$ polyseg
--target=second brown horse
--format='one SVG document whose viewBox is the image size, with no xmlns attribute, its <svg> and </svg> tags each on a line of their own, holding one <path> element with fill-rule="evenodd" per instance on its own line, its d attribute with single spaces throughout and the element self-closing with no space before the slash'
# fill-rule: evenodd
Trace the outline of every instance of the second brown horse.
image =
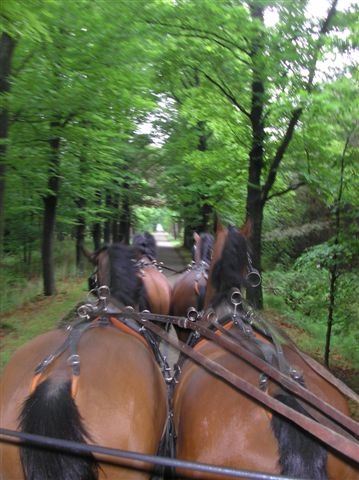
<svg viewBox="0 0 359 480">
<path fill-rule="evenodd" d="M 174 393 L 174 417 L 177 434 L 177 459 L 198 462 L 254 472 L 289 476 L 298 479 L 309 478 L 313 480 L 359 480 L 358 464 L 341 455 L 336 448 L 326 447 L 308 433 L 250 396 L 222 380 L 211 371 L 189 360 L 185 360 Z M 241 305 L 237 305 L 236 310 L 228 299 L 231 289 L 242 289 L 247 287 L 251 265 L 247 241 L 249 230 L 247 225 L 244 229 L 218 227 L 207 289 L 206 306 L 212 308 L 214 312 L 208 319 L 218 318 L 217 331 L 236 339 L 258 353 L 266 361 L 279 369 L 281 363 L 285 371 L 302 372 L 298 380 L 317 396 L 348 416 L 349 414 L 346 398 L 340 390 L 310 366 L 292 345 L 281 337 L 273 338 L 257 331 L 239 316 Z M 206 358 L 225 368 L 257 389 L 262 388 L 271 397 L 305 414 L 305 410 L 289 392 L 273 381 L 265 378 L 257 368 L 212 341 L 202 340 L 194 348 Z M 219 475 L 179 471 L 186 478 L 227 478 L 225 474 Z"/>
<path fill-rule="evenodd" d="M 203 233 L 199 234 L 195 232 L 193 236 L 194 240 L 192 260 L 192 264 L 189 270 L 182 274 L 176 282 L 173 288 L 171 300 L 171 314 L 175 316 L 187 316 L 189 308 L 195 308 L 198 312 L 203 309 L 208 277 L 208 273 L 210 265 L 212 254 L 214 238 L 210 233 Z M 175 325 L 176 334 L 180 340 L 186 342 L 190 333 L 188 329 L 185 329 Z"/>
</svg>

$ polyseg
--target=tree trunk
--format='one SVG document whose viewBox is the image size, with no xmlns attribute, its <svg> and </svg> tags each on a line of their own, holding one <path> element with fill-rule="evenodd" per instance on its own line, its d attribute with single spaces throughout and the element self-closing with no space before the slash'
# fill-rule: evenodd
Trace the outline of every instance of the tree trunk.
<svg viewBox="0 0 359 480">
<path fill-rule="evenodd" d="M 329 298 L 328 313 L 327 324 L 326 337 L 324 357 L 324 365 L 329 368 L 329 360 L 330 352 L 331 336 L 332 328 L 334 320 L 334 313 L 336 294 L 336 284 L 338 276 L 337 272 L 337 268 L 335 265 L 330 272 L 330 283 Z"/>
<path fill-rule="evenodd" d="M 330 269 L 329 302 L 328 307 L 327 329 L 326 334 L 326 339 L 324 357 L 324 364 L 329 368 L 329 362 L 331 338 L 332 327 L 334 322 L 334 312 L 336 299 L 337 283 L 340 274 L 339 265 L 340 260 L 335 252 L 333 256 L 333 265 Z M 340 172 L 338 193 L 336 198 L 335 221 L 335 239 L 334 243 L 335 247 L 338 247 L 340 243 L 341 225 L 341 207 L 343 195 L 345 164 L 345 157 L 350 138 L 350 134 L 346 140 L 340 161 Z"/>
<path fill-rule="evenodd" d="M 60 160 L 59 152 L 60 144 L 60 138 L 56 135 L 50 139 L 51 156 L 49 168 L 48 189 L 48 194 L 43 197 L 44 208 L 43 225 L 42 252 L 43 277 L 44 293 L 45 296 L 50 296 L 56 294 L 55 277 L 54 252 L 54 240 L 58 194 L 60 182 L 58 171 Z M 58 122 L 52 122 L 50 126 L 54 129 L 59 126 Z"/>
<path fill-rule="evenodd" d="M 76 203 L 79 211 L 77 224 L 76 229 L 76 267 L 78 275 L 83 275 L 85 266 L 83 251 L 85 235 L 86 222 L 83 214 L 81 213 L 86 204 L 86 200 L 82 197 L 79 197 Z"/>
<path fill-rule="evenodd" d="M 260 56 L 263 48 L 261 36 L 257 34 L 252 46 L 252 74 L 253 74 L 250 118 L 252 133 L 252 143 L 249 158 L 248 183 L 246 204 L 247 216 L 252 222 L 253 228 L 251 237 L 252 249 L 252 259 L 253 265 L 260 273 L 261 269 L 261 241 L 263 217 L 264 203 L 262 199 L 261 182 L 261 177 L 263 166 L 264 139 L 265 135 L 263 114 L 264 108 L 264 84 L 262 80 L 262 71 L 259 64 L 257 66 L 257 56 Z M 247 291 L 247 300 L 253 307 L 259 309 L 263 308 L 263 298 L 262 285 L 255 288 L 249 288 Z M 255 7 L 251 6 L 251 13 L 254 18 L 259 19 L 263 24 L 263 7 Z"/>
<path fill-rule="evenodd" d="M 5 104 L 0 110 L 0 258 L 2 255 L 3 251 L 5 227 L 5 203 L 6 167 L 5 159 L 7 150 L 7 146 L 5 141 L 8 137 L 8 129 L 9 125 L 8 110 Z M 0 37 L 0 95 L 3 96 L 10 91 L 10 85 L 9 78 L 11 71 L 11 66 L 12 58 L 15 46 L 15 40 L 6 33 L 2 33 Z"/>
<path fill-rule="evenodd" d="M 106 215 L 106 219 L 104 223 L 104 242 L 107 244 L 111 243 L 111 221 L 109 217 L 108 219 L 108 215 Z M 107 210 L 111 210 L 111 198 L 110 194 L 106 194 L 105 198 L 106 208 Z"/>
<path fill-rule="evenodd" d="M 92 234 L 94 249 L 96 252 L 101 246 L 102 232 L 102 228 L 100 223 L 98 222 L 94 224 L 92 228 Z"/>
<path fill-rule="evenodd" d="M 124 182 L 122 189 L 123 194 L 122 196 L 120 216 L 119 227 L 119 240 L 129 246 L 130 240 L 131 216 L 131 212 L 129 196 L 129 191 L 130 187 L 128 182 Z"/>
<path fill-rule="evenodd" d="M 101 246 L 102 242 L 102 230 L 103 230 L 101 222 L 97 222 L 92 225 L 92 226 L 91 230 L 93 242 L 93 247 L 96 252 Z M 95 195 L 95 202 L 99 209 L 100 207 L 101 209 L 102 201 L 103 201 L 101 192 L 97 191 Z"/>
</svg>

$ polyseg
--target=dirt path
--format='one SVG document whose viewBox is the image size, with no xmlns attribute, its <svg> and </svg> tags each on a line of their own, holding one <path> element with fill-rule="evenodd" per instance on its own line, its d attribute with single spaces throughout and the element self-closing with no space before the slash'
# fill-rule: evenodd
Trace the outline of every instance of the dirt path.
<svg viewBox="0 0 359 480">
<path fill-rule="evenodd" d="M 183 271 L 186 268 L 187 264 L 185 260 L 169 240 L 167 232 L 156 232 L 154 235 L 156 240 L 157 248 L 157 261 L 163 263 L 163 271 L 172 287 L 179 277 L 180 277 L 181 273 L 174 273 Z M 179 353 L 175 348 L 162 341 L 160 347 L 163 354 L 166 358 L 171 368 L 177 362 Z M 172 326 L 169 332 L 172 337 L 177 338 L 177 337 Z"/>
<path fill-rule="evenodd" d="M 169 280 L 172 287 L 180 275 L 180 273 L 174 273 L 176 272 L 180 272 L 185 269 L 187 265 L 184 259 L 179 252 L 168 239 L 168 234 L 165 232 L 156 232 L 154 235 L 156 240 L 157 248 L 157 261 L 162 262 L 164 267 L 163 272 Z"/>
</svg>

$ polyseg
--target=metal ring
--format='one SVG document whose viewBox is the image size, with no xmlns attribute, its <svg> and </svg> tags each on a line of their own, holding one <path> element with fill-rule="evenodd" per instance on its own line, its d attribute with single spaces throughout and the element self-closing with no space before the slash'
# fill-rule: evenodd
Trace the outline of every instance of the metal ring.
<svg viewBox="0 0 359 480">
<path fill-rule="evenodd" d="M 198 321 L 197 320 L 199 316 L 199 314 L 198 312 L 194 307 L 190 307 L 187 311 L 187 318 L 192 322 Z"/>
<path fill-rule="evenodd" d="M 80 355 L 76 354 L 73 354 L 69 356 L 67 360 L 67 364 L 71 366 L 76 366 L 80 364 Z"/>
<path fill-rule="evenodd" d="M 87 301 L 90 303 L 95 303 L 95 300 L 97 303 L 98 297 L 98 290 L 99 289 L 95 288 L 89 291 L 87 295 Z"/>
<path fill-rule="evenodd" d="M 206 313 L 206 319 L 208 323 L 216 323 L 218 321 L 218 317 L 214 309 L 209 309 Z"/>
<path fill-rule="evenodd" d="M 261 283 L 261 276 L 258 270 L 254 269 L 252 269 L 247 275 L 247 280 L 252 288 L 258 287 Z"/>
<path fill-rule="evenodd" d="M 103 285 L 99 287 L 98 287 L 97 291 L 98 297 L 100 300 L 106 300 L 110 295 L 110 289 L 107 285 Z"/>
<path fill-rule="evenodd" d="M 91 304 L 82 304 L 84 305 L 79 306 L 77 310 L 77 313 L 79 317 L 84 319 L 89 317 L 89 315 L 93 310 L 93 308 Z"/>
<path fill-rule="evenodd" d="M 234 289 L 231 294 L 230 296 L 230 300 L 232 303 L 232 304 L 236 306 L 241 305 L 242 301 L 242 297 L 241 293 L 238 289 Z"/>
</svg>

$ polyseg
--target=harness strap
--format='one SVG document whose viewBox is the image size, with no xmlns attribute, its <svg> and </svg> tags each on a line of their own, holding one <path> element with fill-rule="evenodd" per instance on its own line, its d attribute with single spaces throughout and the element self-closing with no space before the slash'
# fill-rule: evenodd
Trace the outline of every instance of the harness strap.
<svg viewBox="0 0 359 480">
<path fill-rule="evenodd" d="M 80 371 L 80 358 L 77 352 L 77 348 L 80 338 L 84 332 L 90 328 L 97 326 L 94 322 L 98 319 L 95 319 L 90 322 L 81 322 L 73 326 L 68 328 L 68 335 L 62 344 L 54 352 L 50 354 L 37 365 L 35 369 L 35 373 L 30 386 L 30 394 L 32 394 L 38 385 L 42 375 L 49 366 L 68 349 L 71 351 L 67 361 L 72 370 L 72 375 L 71 390 L 73 399 L 76 396 Z"/>
<path fill-rule="evenodd" d="M 113 326 L 114 326 L 120 330 L 137 338 L 144 345 L 148 348 L 148 344 L 144 337 L 132 328 L 124 323 L 124 322 L 120 320 L 114 316 L 110 316 L 109 320 Z"/>
<path fill-rule="evenodd" d="M 271 410 L 278 413 L 306 430 L 318 439 L 322 440 L 325 444 L 335 448 L 348 457 L 355 460 L 359 457 L 359 443 L 351 436 L 337 425 L 333 425 L 326 416 L 320 415 L 322 424 L 303 414 L 295 410 L 269 395 L 214 361 L 208 358 L 179 340 L 173 339 L 159 327 L 151 322 L 146 321 L 146 328 L 148 328 L 165 341 L 179 349 L 180 351 L 210 372 L 220 378 L 223 379 L 251 397 L 254 398 Z M 355 424 L 357 430 L 357 423 L 348 418 L 349 423 Z M 341 417 L 345 416 L 339 412 Z M 212 331 L 213 338 L 215 335 Z"/>
<path fill-rule="evenodd" d="M 173 322 L 184 328 L 188 328 L 196 332 L 196 333 L 217 343 L 225 349 L 245 360 L 259 370 L 263 372 L 299 398 L 322 412 L 338 424 L 357 435 L 358 431 L 358 423 L 321 399 L 305 388 L 299 383 L 272 366 L 227 336 L 221 336 L 217 335 L 202 321 L 198 321 L 194 322 L 184 317 L 172 317 Z M 192 348 L 185 344 L 166 335 L 164 331 L 149 321 L 152 320 L 162 322 L 170 320 L 171 318 L 163 315 L 146 313 L 126 312 L 130 318 L 136 319 L 145 326 L 153 331 L 157 335 L 168 343 L 176 348 L 187 356 L 191 357 Z"/>
<path fill-rule="evenodd" d="M 79 323 L 68 329 L 68 335 L 62 344 L 55 351 L 46 357 L 36 366 L 30 386 L 30 395 L 34 392 L 38 385 L 43 374 L 48 367 L 69 348 L 70 354 L 67 361 L 72 370 L 71 385 L 71 392 L 72 398 L 75 398 L 77 393 L 80 375 L 80 356 L 78 353 L 78 345 L 81 337 L 84 332 L 91 328 L 109 325 L 111 324 L 122 331 L 135 337 L 144 345 L 149 349 L 149 344 L 143 336 L 134 329 L 124 323 L 124 322 L 113 316 L 109 318 L 98 316 L 89 322 L 87 321 Z"/>
</svg>

